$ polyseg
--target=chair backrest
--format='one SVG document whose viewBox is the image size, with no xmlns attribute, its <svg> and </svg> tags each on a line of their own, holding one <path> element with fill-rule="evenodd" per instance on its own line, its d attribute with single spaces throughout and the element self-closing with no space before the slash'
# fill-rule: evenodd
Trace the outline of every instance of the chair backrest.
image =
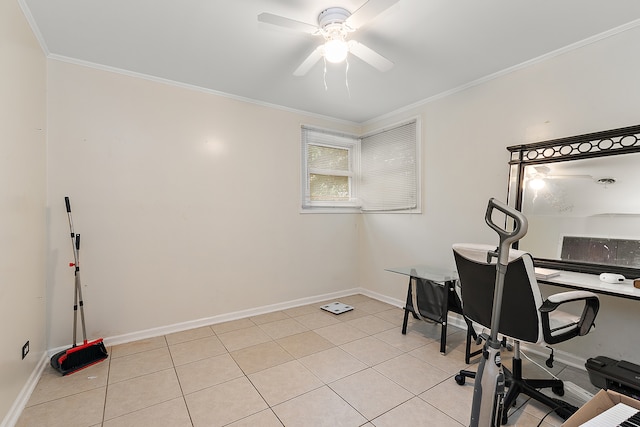
<svg viewBox="0 0 640 427">
<path fill-rule="evenodd" d="M 543 341 L 541 319 L 538 309 L 542 304 L 542 298 L 536 281 L 532 255 L 526 252 L 511 249 L 509 253 L 509 261 L 505 276 L 499 328 L 499 333 L 518 340 L 534 343 Z M 496 246 L 475 244 L 454 244 L 453 250 L 461 287 L 462 302 L 464 315 L 470 319 L 486 327 L 490 327 L 493 303 L 493 299 L 496 277 L 496 258 L 492 257 L 490 262 L 486 261 L 488 254 L 496 251 Z"/>
</svg>

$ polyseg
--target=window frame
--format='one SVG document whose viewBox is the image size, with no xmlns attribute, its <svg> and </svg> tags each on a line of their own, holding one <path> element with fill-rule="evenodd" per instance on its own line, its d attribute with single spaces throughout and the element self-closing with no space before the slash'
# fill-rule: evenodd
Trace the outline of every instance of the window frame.
<svg viewBox="0 0 640 427">
<path fill-rule="evenodd" d="M 302 189 L 301 212 L 317 212 L 321 211 L 336 212 L 346 212 L 355 213 L 359 212 L 360 203 L 357 197 L 359 161 L 359 151 L 360 140 L 358 136 L 337 131 L 310 126 L 301 125 L 301 148 L 302 160 L 301 181 Z M 337 200 L 325 201 L 311 200 L 310 191 L 310 181 L 309 176 L 313 173 L 330 176 L 347 176 L 349 180 L 349 200 L 341 201 Z M 349 167 L 348 171 L 315 168 L 308 168 L 308 149 L 309 145 L 348 150 L 348 159 Z M 308 141 L 309 137 L 305 136 L 305 132 L 312 132 L 317 138 L 320 134 L 325 141 Z"/>
<path fill-rule="evenodd" d="M 397 122 L 356 135 L 316 126 L 301 124 L 301 198 L 300 213 L 335 213 L 386 214 L 394 213 L 403 214 L 422 213 L 421 186 L 422 177 L 421 136 L 421 121 L 419 116 L 414 116 Z M 368 209 L 363 206 L 363 201 L 359 198 L 359 194 L 362 178 L 361 157 L 362 145 L 365 138 L 404 126 L 415 122 L 415 207 L 383 209 Z M 309 174 L 313 172 L 309 170 L 307 163 L 307 144 L 341 148 L 348 148 L 350 156 L 350 201 L 310 201 Z M 335 140 L 330 142 L 325 141 L 321 142 L 308 141 L 309 137 L 304 134 L 309 131 L 318 133 L 330 139 L 335 137 Z M 336 172 L 333 176 L 340 176 L 344 171 L 327 171 Z M 345 143 L 346 138 L 353 140 Z"/>
</svg>

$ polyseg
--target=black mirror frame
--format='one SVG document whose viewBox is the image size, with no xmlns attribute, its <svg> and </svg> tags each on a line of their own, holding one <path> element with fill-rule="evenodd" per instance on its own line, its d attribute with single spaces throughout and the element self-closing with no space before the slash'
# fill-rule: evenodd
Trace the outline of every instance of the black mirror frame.
<svg viewBox="0 0 640 427">
<path fill-rule="evenodd" d="M 590 158 L 621 155 L 640 152 L 640 125 L 628 127 L 527 144 L 516 145 L 507 147 L 511 158 L 509 176 L 508 204 L 518 210 L 522 209 L 523 196 L 524 170 L 525 166 L 545 163 L 562 162 Z M 594 274 L 605 272 L 621 274 L 628 278 L 640 278 L 640 269 L 628 267 L 552 259 L 540 258 L 534 258 L 535 265 L 546 268 Z M 512 195 L 512 187 L 515 182 L 517 187 L 516 195 Z M 513 247 L 518 247 L 516 242 Z"/>
</svg>

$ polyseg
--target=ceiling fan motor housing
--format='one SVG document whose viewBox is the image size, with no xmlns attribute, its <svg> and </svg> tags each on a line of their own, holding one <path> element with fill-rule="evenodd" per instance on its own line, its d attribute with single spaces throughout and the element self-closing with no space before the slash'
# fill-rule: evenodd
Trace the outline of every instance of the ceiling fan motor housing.
<svg viewBox="0 0 640 427">
<path fill-rule="evenodd" d="M 318 19 L 318 23 L 321 29 L 326 29 L 330 26 L 336 25 L 343 26 L 346 20 L 351 14 L 350 12 L 343 8 L 339 7 L 332 7 L 324 10 L 319 14 Z"/>
</svg>

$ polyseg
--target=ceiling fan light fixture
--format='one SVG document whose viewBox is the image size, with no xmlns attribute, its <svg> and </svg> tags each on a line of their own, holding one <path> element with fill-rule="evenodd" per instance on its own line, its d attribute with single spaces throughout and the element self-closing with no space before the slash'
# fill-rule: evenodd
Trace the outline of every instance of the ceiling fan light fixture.
<svg viewBox="0 0 640 427">
<path fill-rule="evenodd" d="M 324 56 L 326 60 L 332 63 L 340 63 L 344 61 L 347 57 L 349 51 L 349 47 L 346 41 L 342 39 L 332 39 L 327 41 L 324 45 Z"/>
<path fill-rule="evenodd" d="M 541 177 L 539 176 L 535 176 L 529 183 L 530 188 L 534 190 L 539 190 L 543 189 L 546 185 L 546 184 L 545 180 Z"/>
</svg>

